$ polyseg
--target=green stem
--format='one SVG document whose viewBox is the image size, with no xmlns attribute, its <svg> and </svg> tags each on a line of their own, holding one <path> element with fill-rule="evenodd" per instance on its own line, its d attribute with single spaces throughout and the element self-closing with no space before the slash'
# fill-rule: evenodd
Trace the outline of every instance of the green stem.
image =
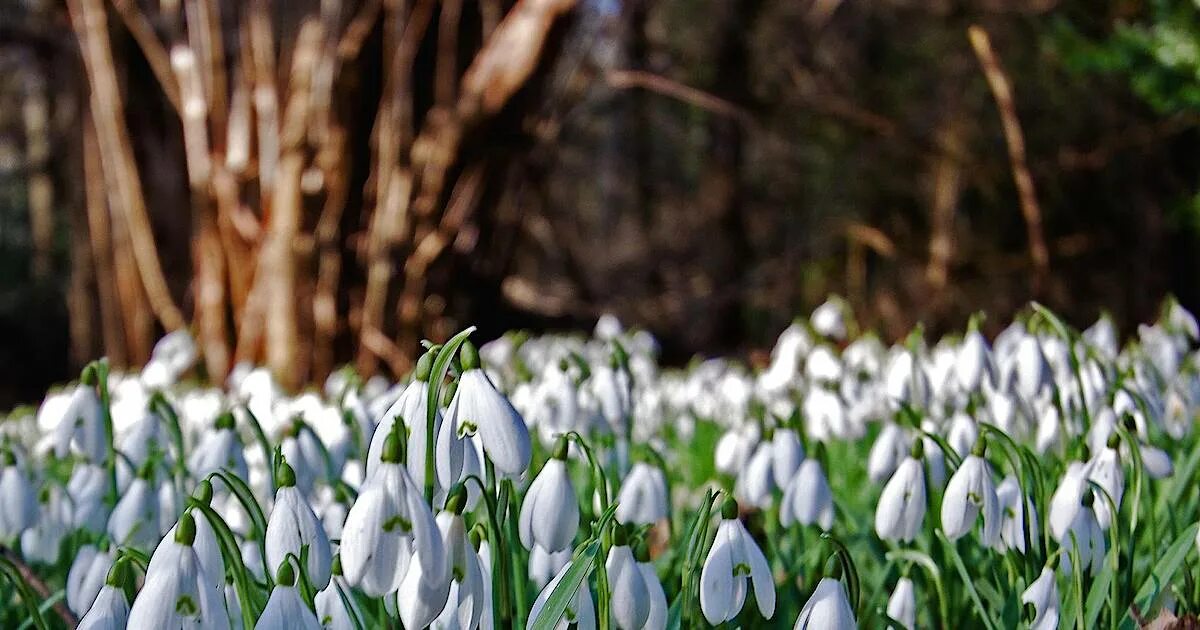
<svg viewBox="0 0 1200 630">
<path fill-rule="evenodd" d="M 489 510 L 496 509 L 495 516 L 489 524 L 491 540 L 491 551 L 494 611 L 498 627 L 504 627 L 511 618 L 510 592 L 508 582 L 511 576 L 507 568 L 508 564 L 507 546 L 499 524 L 505 516 L 499 512 L 499 500 L 489 504 Z M 497 481 L 494 464 L 485 452 L 484 459 L 485 476 L 486 482 L 485 497 L 497 497 Z"/>
<path fill-rule="evenodd" d="M 596 561 L 598 625 L 599 630 L 610 630 L 611 614 L 611 596 L 606 567 L 606 562 L 612 546 L 612 538 L 609 527 L 605 526 L 600 536 L 601 540 L 601 555 Z"/>
<path fill-rule="evenodd" d="M 104 463 L 109 479 L 109 486 L 105 499 L 105 503 L 110 509 L 116 505 L 119 495 L 116 466 L 117 456 L 115 445 L 115 434 L 111 412 L 111 400 L 108 385 L 109 367 L 106 359 L 91 362 L 85 372 L 90 368 L 94 373 L 96 386 L 101 404 L 102 421 L 105 429 L 105 449 L 106 455 Z"/>
<path fill-rule="evenodd" d="M 510 566 L 513 591 L 513 604 L 512 608 L 515 628 L 524 628 L 526 624 L 526 617 L 529 606 L 527 598 L 527 570 L 522 560 L 523 553 L 514 542 L 511 547 L 512 551 L 508 556 Z M 502 480 L 502 487 L 507 495 L 507 509 L 509 516 L 505 521 L 507 532 L 507 540 L 514 541 L 519 541 L 518 519 L 511 517 L 519 513 L 519 506 L 515 488 L 511 480 Z"/>
</svg>

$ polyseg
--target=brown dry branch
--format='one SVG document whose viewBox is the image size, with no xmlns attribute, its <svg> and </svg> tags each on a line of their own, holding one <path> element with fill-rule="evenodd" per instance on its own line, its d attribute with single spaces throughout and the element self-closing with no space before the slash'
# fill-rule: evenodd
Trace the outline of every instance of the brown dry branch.
<svg viewBox="0 0 1200 630">
<path fill-rule="evenodd" d="M 127 364 L 125 336 L 120 313 L 121 307 L 115 283 L 115 266 L 108 209 L 106 205 L 100 155 L 94 127 L 90 116 L 85 115 L 82 125 L 83 163 L 83 177 L 85 188 L 85 204 L 91 253 L 95 267 L 102 342 L 110 360 L 114 365 L 122 366 Z"/>
<path fill-rule="evenodd" d="M 1018 119 L 1011 85 L 991 45 L 987 32 L 976 24 L 968 28 L 968 36 L 999 109 L 1010 160 L 1010 165 L 1018 193 L 1022 214 L 1026 224 L 1030 257 L 1033 267 L 1033 294 L 1041 294 L 1049 267 L 1049 257 L 1042 226 L 1041 212 L 1037 199 L 1033 181 L 1027 163 L 1024 136 Z"/>
<path fill-rule="evenodd" d="M 33 253 L 32 273 L 35 278 L 42 279 L 48 278 L 52 270 L 54 230 L 54 191 L 48 164 L 50 156 L 49 122 L 50 110 L 46 92 L 47 87 L 40 76 L 27 81 L 27 87 L 22 107 L 22 118 L 26 141 L 26 156 L 28 168 L 28 192 L 29 220 Z"/>
<path fill-rule="evenodd" d="M 134 0 L 112 0 L 113 5 L 121 21 L 141 50 L 168 101 L 178 113 L 181 109 L 179 90 L 174 78 L 166 49 L 158 38 L 151 23 L 141 11 Z"/>
<path fill-rule="evenodd" d="M 390 70 L 385 82 L 384 93 L 372 138 L 376 150 L 372 176 L 375 182 L 375 208 L 367 234 L 367 285 L 363 301 L 361 326 L 363 330 L 382 330 L 388 292 L 394 273 L 392 252 L 404 240 L 414 176 L 411 169 L 404 167 L 409 161 L 407 154 L 412 135 L 411 73 L 419 43 L 423 37 L 432 12 L 432 2 L 420 1 L 413 9 L 401 33 L 396 33 L 397 27 L 385 27 L 385 38 L 391 41 L 390 51 L 385 49 Z M 363 335 L 356 363 L 362 373 L 374 373 L 376 354 L 367 344 Z M 397 23 L 397 14 L 404 9 L 393 2 L 385 4 L 386 24 Z"/>
<path fill-rule="evenodd" d="M 37 573 L 22 559 L 21 555 L 4 545 L 0 545 L 0 556 L 7 562 L 16 567 L 21 579 L 43 600 L 50 598 L 52 594 L 50 589 Z M 60 598 L 53 604 L 51 608 L 67 628 L 75 628 L 78 624 L 78 619 L 69 609 L 64 598 Z"/>
<path fill-rule="evenodd" d="M 297 319 L 297 263 L 295 245 L 302 226 L 302 211 L 301 178 L 306 166 L 305 142 L 309 120 L 309 89 L 322 38 L 322 25 L 318 19 L 308 19 L 302 24 L 293 55 L 289 85 L 289 94 L 279 135 L 280 159 L 271 192 L 269 217 L 266 235 L 261 248 L 255 282 L 264 291 L 267 322 L 265 355 L 267 365 L 285 387 L 295 388 L 304 377 L 303 364 L 298 361 L 300 334 Z"/>
<path fill-rule="evenodd" d="M 123 27 L 149 65 L 178 122 L 187 183 L 183 212 L 190 218 L 190 316 L 211 378 L 221 379 L 234 361 L 265 362 L 287 388 L 328 373 L 334 366 L 342 333 L 354 335 L 360 369 L 371 374 L 379 357 L 394 371 L 407 367 L 420 334 L 446 334 L 444 287 L 430 283 L 430 270 L 455 242 L 478 241 L 478 231 L 465 241 L 459 235 L 484 193 L 491 159 L 475 156 L 475 136 L 532 76 L 543 55 L 551 28 L 575 0 L 518 0 L 505 15 L 505 2 L 485 2 L 479 6 L 484 39 L 467 34 L 463 0 L 320 0 L 316 12 L 291 13 L 265 0 L 253 0 L 225 17 L 212 0 L 184 0 L 149 13 L 132 0 L 110 0 Z M 68 6 L 91 89 L 89 111 L 96 131 L 84 140 L 90 256 L 73 267 L 79 284 L 94 273 L 104 350 L 119 364 L 144 360 L 155 334 L 150 310 L 168 330 L 188 325 L 167 288 L 152 231 L 138 163 L 130 144 L 131 121 L 126 120 L 120 56 L 115 57 L 101 0 L 70 0 Z M 361 127 L 344 118 L 342 88 L 359 89 L 356 80 L 342 78 L 343 66 L 361 67 L 358 57 L 374 33 L 382 33 L 383 85 L 370 134 L 362 215 L 346 216 L 355 193 L 354 140 Z M 345 247 L 358 250 L 360 268 L 346 268 Z M 416 62 L 429 49 L 434 56 L 429 75 Z M 402 314 L 398 324 L 385 316 L 394 302 Z M 176 224 L 167 209 L 155 208 L 156 216 Z M 459 74 L 463 54 L 473 59 L 464 73 Z"/>
<path fill-rule="evenodd" d="M 745 110 L 726 100 L 704 91 L 677 82 L 665 77 L 644 71 L 632 70 L 611 70 L 605 75 L 608 85 L 617 89 L 639 88 L 664 95 L 719 115 L 733 118 L 744 124 L 753 124 L 753 118 Z"/>
<path fill-rule="evenodd" d="M 69 0 L 68 5 L 71 20 L 81 44 L 81 49 L 90 88 L 90 107 L 96 127 L 110 208 L 122 212 L 129 231 L 131 252 L 136 261 L 134 265 L 150 306 L 161 325 L 169 331 L 183 328 L 186 324 L 169 291 L 162 269 L 153 235 L 137 169 L 124 120 L 124 107 L 109 42 L 105 10 L 100 0 Z"/>
<path fill-rule="evenodd" d="M 955 208 L 959 202 L 962 180 L 963 165 L 948 153 L 943 152 L 934 156 L 930 176 L 932 190 L 930 207 L 931 221 L 931 231 L 929 241 L 929 258 L 926 270 L 926 280 L 937 299 L 948 282 L 950 261 L 953 255 L 955 241 L 953 232 Z M 953 147 L 956 154 L 962 150 L 964 130 L 958 109 L 952 107 L 945 117 L 938 132 L 940 145 Z"/>
</svg>

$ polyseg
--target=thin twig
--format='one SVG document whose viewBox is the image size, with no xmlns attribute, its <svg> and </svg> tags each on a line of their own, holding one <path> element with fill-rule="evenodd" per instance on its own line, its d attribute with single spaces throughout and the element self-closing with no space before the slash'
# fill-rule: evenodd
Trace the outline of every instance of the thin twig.
<svg viewBox="0 0 1200 630">
<path fill-rule="evenodd" d="M 609 70 L 605 76 L 608 85 L 617 89 L 639 88 L 675 99 L 714 113 L 734 119 L 744 124 L 753 124 L 753 118 L 747 111 L 728 101 L 710 93 L 678 82 L 663 76 L 644 71 L 634 70 Z"/>
<path fill-rule="evenodd" d="M 150 307 L 162 325 L 169 331 L 183 328 L 186 322 L 171 295 L 163 272 L 154 238 L 137 168 L 125 123 L 125 112 L 109 40 L 105 10 L 100 0 L 70 0 L 68 4 L 71 20 L 81 44 L 85 69 L 90 87 L 90 106 L 96 126 L 108 190 L 110 208 L 123 212 L 128 229 L 137 270 Z"/>
<path fill-rule="evenodd" d="M 166 49 L 155 33 L 152 25 L 133 0 L 112 0 L 112 4 L 125 27 L 138 45 L 146 59 L 165 96 L 176 112 L 181 111 L 181 100 L 178 87 L 174 79 Z"/>
<path fill-rule="evenodd" d="M 1022 212 L 1026 224 L 1030 255 L 1033 266 L 1033 293 L 1040 294 L 1049 266 L 1049 258 L 1042 227 L 1041 213 L 1035 191 L 1033 180 L 1028 168 L 1024 138 L 1017 115 L 1011 84 L 992 48 L 988 34 L 980 26 L 972 25 L 968 30 L 968 36 L 997 104 L 1001 118 L 1015 184 L 1017 188 Z"/>
<path fill-rule="evenodd" d="M 38 596 L 44 599 L 50 597 L 51 592 L 45 582 L 13 551 L 6 546 L 0 544 L 0 556 L 17 568 L 21 578 L 29 585 Z M 78 620 L 65 604 L 65 599 L 59 599 L 52 607 L 68 628 L 75 628 L 78 624 Z"/>
</svg>

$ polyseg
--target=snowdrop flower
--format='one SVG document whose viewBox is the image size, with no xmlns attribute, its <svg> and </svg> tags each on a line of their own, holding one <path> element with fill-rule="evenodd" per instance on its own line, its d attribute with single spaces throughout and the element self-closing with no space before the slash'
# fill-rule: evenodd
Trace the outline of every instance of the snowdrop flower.
<svg viewBox="0 0 1200 630">
<path fill-rule="evenodd" d="M 1052 386 L 1052 371 L 1037 337 L 1026 333 L 1017 344 L 1012 361 L 1012 367 L 1015 379 L 1014 384 L 1016 392 L 1026 401 L 1032 401 L 1038 398 L 1043 390 Z"/>
<path fill-rule="evenodd" d="M 598 339 L 606 341 L 612 340 L 617 338 L 624 332 L 624 328 L 617 316 L 611 313 L 603 313 L 598 319 L 593 331 L 594 336 Z"/>
<path fill-rule="evenodd" d="M 417 558 L 403 580 L 395 595 L 396 609 L 405 628 L 426 628 L 436 619 L 447 604 L 451 582 L 451 577 L 444 553 L 435 574 L 426 575 L 420 557 L 421 550 L 416 550 Z"/>
<path fill-rule="evenodd" d="M 845 305 L 839 298 L 830 297 L 813 311 L 810 320 L 814 331 L 825 337 L 838 340 L 844 339 L 847 333 Z"/>
<path fill-rule="evenodd" d="M 66 590 L 67 607 L 78 616 L 84 615 L 92 606 L 95 599 L 105 583 L 113 563 L 113 555 L 107 551 L 101 551 L 91 544 L 81 547 L 67 575 Z"/>
<path fill-rule="evenodd" d="M 878 483 L 891 477 L 910 449 L 910 440 L 904 429 L 899 425 L 893 422 L 889 422 L 884 425 L 872 446 L 868 455 L 867 468 L 869 478 L 874 482 Z"/>
<path fill-rule="evenodd" d="M 126 630 L 130 609 L 123 587 L 124 579 L 124 563 L 119 563 L 111 568 L 107 573 L 105 582 L 81 619 L 77 627 L 78 630 Z"/>
<path fill-rule="evenodd" d="M 801 610 L 794 627 L 795 630 L 857 630 L 857 623 L 844 588 L 840 581 L 833 578 L 826 577 L 821 579 L 812 595 Z"/>
<path fill-rule="evenodd" d="M 324 454 L 318 439 L 303 420 L 301 416 L 295 416 L 285 427 L 280 445 L 280 449 L 285 459 L 293 464 L 296 485 L 304 496 L 312 494 L 317 479 L 322 477 L 327 469 Z"/>
<path fill-rule="evenodd" d="M 669 608 L 664 589 L 653 565 L 650 561 L 647 547 L 644 542 L 639 544 L 636 551 L 637 565 L 646 586 L 649 603 L 649 610 L 646 621 L 642 627 L 646 630 L 665 630 L 669 614 Z"/>
<path fill-rule="evenodd" d="M 556 552 L 549 552 L 536 543 L 530 551 L 529 568 L 529 579 L 539 588 L 544 586 L 572 559 L 573 551 L 570 547 Z"/>
<path fill-rule="evenodd" d="M 555 630 L 593 630 L 597 627 L 595 610 L 589 587 L 585 582 L 577 591 L 562 617 L 555 626 Z M 535 601 L 528 616 L 526 630 L 530 630 L 545 606 L 550 595 L 572 565 L 568 563 L 551 579 L 541 591 Z"/>
<path fill-rule="evenodd" d="M 650 595 L 647 588 L 645 578 L 637 564 L 631 548 L 628 544 L 627 533 L 624 527 L 618 527 L 605 565 L 610 586 L 613 619 L 617 627 L 623 630 L 640 630 L 645 626 L 650 610 Z"/>
<path fill-rule="evenodd" d="M 1084 331 L 1082 336 L 1090 347 L 1109 359 L 1115 358 L 1119 351 L 1118 333 L 1114 321 L 1108 313 L 1103 313 L 1094 324 Z"/>
<path fill-rule="evenodd" d="M 946 435 L 946 440 L 956 453 L 961 457 L 966 457 L 979 437 L 979 428 L 977 422 L 968 414 L 960 412 L 955 414 L 951 419 L 949 428 Z"/>
<path fill-rule="evenodd" d="M 772 474 L 776 483 L 782 485 L 794 476 L 805 456 L 804 448 L 795 429 L 788 427 L 780 427 L 775 429 L 771 439 L 772 453 Z"/>
<path fill-rule="evenodd" d="M 1047 517 L 1052 536 L 1057 540 L 1063 540 L 1081 508 L 1084 493 L 1087 488 L 1088 466 L 1082 462 L 1071 462 L 1051 498 Z"/>
<path fill-rule="evenodd" d="M 265 532 L 266 559 L 269 566 L 279 566 L 285 564 L 289 553 L 300 559 L 304 547 L 308 548 L 306 565 L 302 569 L 316 589 L 322 589 L 328 584 L 330 577 L 331 549 L 325 530 L 306 498 L 296 486 L 296 474 L 284 458 L 277 472 L 278 489 Z"/>
<path fill-rule="evenodd" d="M 758 384 L 764 391 L 773 393 L 785 391 L 796 379 L 799 359 L 807 354 L 812 344 L 812 340 L 807 329 L 801 323 L 793 323 L 780 334 L 771 352 L 771 362 L 767 369 L 759 376 Z"/>
<path fill-rule="evenodd" d="M 770 505 L 773 493 L 776 487 L 775 479 L 773 475 L 772 446 L 771 442 L 765 442 L 760 443 L 740 473 L 735 484 L 734 493 L 738 500 L 763 510 Z"/>
<path fill-rule="evenodd" d="M 834 437 L 847 439 L 860 437 L 861 432 L 850 417 L 849 412 L 837 392 L 819 386 L 809 388 L 802 402 L 805 432 L 813 441 L 824 442 Z"/>
<path fill-rule="evenodd" d="M 119 458 L 117 462 L 118 483 L 121 488 L 125 488 L 136 471 L 142 467 L 150 458 L 151 452 L 160 448 L 160 443 L 164 441 L 161 437 L 161 420 L 157 414 L 150 412 L 144 412 L 122 435 L 116 448 L 124 457 Z"/>
<path fill-rule="evenodd" d="M 228 412 L 223 412 L 217 416 L 211 431 L 205 433 L 198 445 L 187 458 L 188 469 L 195 478 L 202 479 L 214 472 L 228 470 L 241 479 L 249 479 L 249 473 L 244 454 L 244 449 L 235 430 L 234 416 Z"/>
<path fill-rule="evenodd" d="M 942 500 L 941 515 L 943 531 L 950 540 L 958 539 L 970 531 L 982 511 L 983 520 L 982 544 L 989 547 L 995 545 L 1000 535 L 1000 522 L 999 503 L 987 460 L 983 458 L 984 445 L 981 439 L 976 444 L 971 454 L 966 457 L 949 481 Z"/>
<path fill-rule="evenodd" d="M 290 560 L 285 560 L 278 570 L 274 587 L 271 592 L 270 597 L 261 615 L 255 625 L 255 630 L 289 630 L 294 628 L 302 630 L 323 630 L 322 626 L 302 598 L 296 586 L 296 576 Z"/>
<path fill-rule="evenodd" d="M 1010 475 L 997 486 L 996 493 L 999 504 L 1001 521 L 1000 532 L 1000 543 L 997 547 L 1001 549 L 1014 549 L 1023 555 L 1026 550 L 1026 533 L 1027 523 L 1025 519 L 1027 513 L 1029 518 L 1028 525 L 1034 531 L 1038 531 L 1038 520 L 1036 511 L 1032 503 L 1027 497 L 1023 498 L 1016 478 Z"/>
<path fill-rule="evenodd" d="M 1185 308 L 1175 298 L 1169 298 L 1167 309 L 1166 318 L 1168 327 L 1173 331 L 1183 335 L 1188 339 L 1194 341 L 1200 338 L 1200 326 L 1192 313 Z"/>
<path fill-rule="evenodd" d="M 759 435 L 756 427 L 752 424 L 747 423 L 740 427 L 732 428 L 725 432 L 714 447 L 714 463 L 717 470 L 722 473 L 732 475 L 740 471 L 744 466 L 757 445 Z"/>
<path fill-rule="evenodd" d="M 172 384 L 196 362 L 197 350 L 195 342 L 187 330 L 181 329 L 167 334 L 156 343 L 152 351 L 150 359 L 141 372 L 141 382 L 148 388 L 163 388 Z"/>
<path fill-rule="evenodd" d="M 197 556 L 202 570 L 210 580 L 210 586 L 218 595 L 224 591 L 225 581 L 225 563 L 216 533 L 207 517 L 202 513 L 192 515 L 196 531 L 195 538 L 192 546 Z M 211 504 L 213 494 L 211 482 L 203 479 L 194 494 L 194 498 L 203 505 Z M 162 561 L 162 557 L 169 547 L 159 544 L 152 555 L 150 561 L 151 566 Z M 169 527 L 163 538 L 173 538 L 179 525 L 177 521 Z M 261 564 L 261 556 L 255 543 L 254 555 Z"/>
<path fill-rule="evenodd" d="M 151 548 L 158 540 L 161 533 L 159 527 L 159 503 L 156 488 L 152 485 L 154 474 L 152 465 L 146 465 L 119 500 L 108 520 L 107 531 L 112 540 L 118 544 L 146 549 Z"/>
<path fill-rule="evenodd" d="M 954 370 L 954 375 L 959 385 L 964 392 L 973 392 L 979 389 L 985 376 L 993 382 L 996 378 L 996 370 L 989 346 L 986 340 L 977 328 L 971 328 L 964 337 L 955 357 Z"/>
<path fill-rule="evenodd" d="M 927 482 L 936 486 L 940 486 L 946 482 L 946 469 L 945 456 L 937 442 L 929 437 L 920 437 L 924 450 L 924 462 L 927 473 Z M 938 430 L 937 425 L 930 420 L 922 421 L 923 430 L 932 433 Z"/>
<path fill-rule="evenodd" d="M 916 602 L 913 581 L 907 577 L 899 578 L 893 591 L 889 598 L 886 610 L 888 616 L 901 623 L 903 627 L 893 629 L 890 625 L 888 630 L 916 630 Z"/>
<path fill-rule="evenodd" d="M 899 466 L 882 491 L 876 510 L 875 521 L 875 530 L 880 539 L 908 542 L 912 541 L 920 531 L 926 508 L 926 489 L 922 464 L 923 442 L 918 440 L 913 443 L 912 452 Z"/>
<path fill-rule="evenodd" d="M 490 549 L 484 534 L 479 528 L 472 528 L 471 539 L 476 549 L 476 553 L 481 571 L 483 591 L 483 596 L 481 606 L 483 613 L 480 620 L 479 630 L 492 630 L 494 623 L 493 619 L 492 586 L 492 570 Z"/>
<path fill-rule="evenodd" d="M 339 549 L 347 583 L 358 587 L 369 596 L 379 597 L 397 590 L 409 571 L 415 554 L 429 576 L 441 577 L 445 570 L 444 547 L 431 511 L 402 464 L 400 433 L 402 426 L 393 427 L 381 456 L 381 464 L 362 490 L 347 516 Z"/>
<path fill-rule="evenodd" d="M 1062 568 L 1065 573 L 1071 573 L 1070 549 L 1077 550 L 1082 565 L 1080 568 L 1081 572 L 1090 569 L 1093 576 L 1098 573 L 1104 562 L 1106 542 L 1104 534 L 1096 518 L 1093 506 L 1096 494 L 1089 490 L 1083 497 L 1082 505 L 1076 513 L 1074 518 L 1062 536 L 1055 536 L 1056 541 L 1065 547 L 1062 559 Z"/>
<path fill-rule="evenodd" d="M 526 415 L 530 420 L 531 425 L 536 424 L 543 443 L 550 445 L 558 436 L 573 430 L 585 430 L 578 421 L 586 415 L 580 412 L 580 398 L 576 382 L 570 371 L 571 367 L 566 359 L 562 359 L 559 363 L 546 369 L 540 384 L 537 388 L 535 396 L 538 402 L 531 411 L 535 416 Z"/>
<path fill-rule="evenodd" d="M 1045 404 L 1039 405 L 1035 402 L 1034 406 L 1039 408 L 1035 411 L 1037 419 L 1037 432 L 1035 438 L 1035 449 L 1038 454 L 1044 454 L 1055 448 L 1060 444 L 1063 437 L 1061 417 L 1056 407 L 1051 404 Z"/>
<path fill-rule="evenodd" d="M 647 463 L 638 461 L 634 464 L 622 483 L 617 499 L 617 509 L 615 514 L 617 521 L 626 524 L 649 525 L 669 517 L 668 489 L 664 472 Z"/>
<path fill-rule="evenodd" d="M 843 373 L 843 366 L 831 348 L 825 345 L 819 345 L 811 351 L 805 359 L 804 364 L 805 375 L 809 382 L 822 385 L 835 384 L 841 380 Z"/>
<path fill-rule="evenodd" d="M 428 387 L 434 352 L 426 352 L 418 361 L 412 381 L 408 384 L 395 402 L 383 413 L 369 446 L 366 461 L 366 477 L 370 477 L 379 463 L 384 443 L 396 422 L 402 423 L 409 432 L 407 441 L 409 474 L 418 487 L 423 488 L 425 483 L 425 453 L 430 439 L 435 439 L 443 423 L 441 411 L 435 409 L 433 438 L 427 438 Z"/>
<path fill-rule="evenodd" d="M 915 408 L 924 408 L 931 397 L 931 386 L 928 376 L 923 367 L 917 360 L 913 352 L 906 349 L 895 352 L 889 362 L 884 375 L 885 391 L 889 402 L 896 408 L 902 404 L 906 404 Z"/>
<path fill-rule="evenodd" d="M 352 630 L 356 628 L 355 619 L 362 620 L 364 616 L 355 598 L 350 595 L 350 586 L 342 575 L 340 556 L 335 555 L 331 563 L 331 580 L 328 586 L 315 595 L 314 602 L 318 620 L 326 630 Z M 340 593 L 345 593 L 350 606 L 348 609 L 343 601 Z"/>
<path fill-rule="evenodd" d="M 625 423 L 631 407 L 630 393 L 630 376 L 615 352 L 611 362 L 594 365 L 589 383 L 591 392 L 598 404 L 600 415 L 611 430 L 619 436 L 625 436 Z"/>
<path fill-rule="evenodd" d="M 1109 438 L 1107 445 L 1088 462 L 1088 479 L 1101 487 L 1111 499 L 1114 507 L 1119 510 L 1123 496 L 1124 488 L 1124 473 L 1117 449 L 1120 437 L 1116 434 L 1112 434 Z M 1106 499 L 1102 495 L 1099 501 L 1094 504 L 1094 509 L 1097 521 L 1102 529 L 1107 530 L 1111 525 L 1116 515 Z"/>
<path fill-rule="evenodd" d="M 485 612 L 483 605 L 485 598 L 483 576 L 476 550 L 470 542 L 462 515 L 467 500 L 465 488 L 459 483 L 450 491 L 445 510 L 437 515 L 437 523 L 443 539 L 452 579 L 445 605 L 432 626 L 438 629 L 475 630 Z"/>
<path fill-rule="evenodd" d="M 1031 630 L 1055 630 L 1058 626 L 1060 602 L 1055 576 L 1054 566 L 1057 562 L 1053 556 L 1049 566 L 1044 567 L 1039 576 L 1021 595 L 1021 603 L 1033 605 L 1035 612 L 1034 618 L 1030 623 Z"/>
<path fill-rule="evenodd" d="M 160 542 L 162 561 L 147 570 L 144 585 L 129 611 L 128 624 L 130 628 L 179 628 L 228 629 L 229 625 L 224 603 L 219 596 L 206 586 L 212 581 L 205 573 L 192 546 L 195 539 L 196 529 L 194 519 L 188 511 L 181 518 L 174 537 Z"/>
<path fill-rule="evenodd" d="M 0 511 L 0 540 L 11 541 L 36 523 L 38 518 L 38 504 L 35 491 L 30 479 L 17 463 L 16 458 L 10 450 L 5 449 L 2 456 L 4 464 L 0 468 L 0 503 L 3 507 Z"/>
<path fill-rule="evenodd" d="M 1174 472 L 1173 464 L 1169 455 L 1162 449 L 1146 444 L 1140 445 L 1143 464 L 1143 468 L 1152 479 L 1164 479 L 1172 476 Z"/>
<path fill-rule="evenodd" d="M 79 384 L 72 389 L 67 401 L 48 421 L 55 425 L 54 442 L 56 456 L 64 458 L 72 447 L 92 463 L 101 463 L 106 455 L 106 429 L 104 424 L 101 403 L 93 387 L 86 384 Z"/>
<path fill-rule="evenodd" d="M 40 517 L 37 523 L 32 527 L 27 529 L 21 534 L 20 543 L 22 554 L 26 559 L 51 564 L 58 559 L 62 539 L 73 526 L 69 500 L 62 488 L 56 485 L 45 485 L 39 492 L 38 498 Z"/>
<path fill-rule="evenodd" d="M 578 500 L 566 464 L 568 445 L 566 438 L 560 438 L 552 455 L 528 489 L 523 500 L 519 517 L 519 533 L 522 544 L 530 550 L 535 542 L 551 552 L 570 548 L 578 530 L 579 520 L 579 509 Z"/>
<path fill-rule="evenodd" d="M 497 390 L 480 366 L 478 352 L 468 340 L 460 349 L 460 358 L 463 369 L 456 392 L 446 413 L 449 430 L 444 430 L 438 435 L 439 449 L 452 436 L 473 435 L 479 433 L 485 454 L 491 459 L 499 472 L 517 476 L 527 470 L 531 457 L 531 441 L 525 422 L 506 397 Z M 452 463 L 446 479 L 457 479 L 458 473 Z"/>
<path fill-rule="evenodd" d="M 788 528 L 794 523 L 805 525 L 817 524 L 821 529 L 827 531 L 832 527 L 834 514 L 833 495 L 822 466 L 816 458 L 809 458 L 802 463 L 796 473 L 785 486 L 779 512 L 781 524 Z"/>
<path fill-rule="evenodd" d="M 700 599 L 702 612 L 710 624 L 716 625 L 734 619 L 741 610 L 748 590 L 747 580 L 753 588 L 759 611 L 767 620 L 773 616 L 775 605 L 775 585 L 766 557 L 737 517 L 737 503 L 728 498 L 722 508 L 722 517 L 712 546 L 701 570 Z"/>
</svg>

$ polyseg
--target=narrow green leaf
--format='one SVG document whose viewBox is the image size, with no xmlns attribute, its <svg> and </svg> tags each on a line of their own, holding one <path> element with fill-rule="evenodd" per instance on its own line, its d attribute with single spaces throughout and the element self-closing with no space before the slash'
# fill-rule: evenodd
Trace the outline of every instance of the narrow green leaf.
<svg viewBox="0 0 1200 630">
<path fill-rule="evenodd" d="M 260 597 L 254 582 L 242 560 L 240 548 L 232 531 L 219 514 L 209 506 L 193 498 L 188 498 L 188 506 L 200 512 L 209 522 L 217 538 L 228 571 L 233 577 L 233 581 L 241 609 L 244 627 L 252 628 L 262 611 L 264 603 Z M 264 567 L 264 572 L 268 577 L 268 592 L 273 585 L 273 577 L 270 570 Z"/>
<path fill-rule="evenodd" d="M 47 622 L 40 611 L 36 595 L 28 583 L 24 580 L 18 567 L 7 558 L 0 557 L 0 569 L 15 587 L 19 593 L 22 601 L 29 613 L 30 617 L 39 630 L 48 630 Z"/>
<path fill-rule="evenodd" d="M 65 589 L 60 589 L 49 596 L 44 600 L 38 608 L 39 614 L 45 617 L 54 606 L 65 599 Z M 34 617 L 27 617 L 17 630 L 26 630 L 36 623 Z"/>
<path fill-rule="evenodd" d="M 274 466 L 273 451 L 259 420 L 251 410 L 248 405 L 241 406 L 251 426 L 251 428 L 264 453 L 264 461 L 272 465 L 268 475 L 268 480 L 270 484 L 270 490 L 273 494 L 276 489 L 274 477 Z"/>
<path fill-rule="evenodd" d="M 440 409 L 441 386 L 449 370 L 451 363 L 462 345 L 472 333 L 476 330 L 476 326 L 471 326 L 457 334 L 441 347 L 434 359 L 427 387 L 426 414 L 426 437 L 427 443 L 431 443 L 435 436 L 434 426 L 436 417 Z M 426 475 L 424 492 L 426 500 L 432 507 L 434 478 L 434 448 L 429 447 L 425 448 L 425 471 Z M 407 419 L 411 422 L 416 419 Z"/>
<path fill-rule="evenodd" d="M 994 630 L 991 615 L 986 609 L 978 592 L 974 585 L 974 581 L 967 569 L 953 542 L 949 540 L 939 528 L 936 535 L 951 558 L 956 569 L 978 614 L 986 628 Z"/>
<path fill-rule="evenodd" d="M 550 594 L 544 606 L 531 626 L 531 630 L 553 630 L 561 619 L 578 591 L 584 584 L 588 576 L 593 569 L 602 543 L 598 540 L 593 540 L 572 560 L 572 564 Z"/>
<path fill-rule="evenodd" d="M 1194 524 L 1185 529 L 1170 546 L 1156 564 L 1137 592 L 1133 604 L 1143 617 L 1149 618 L 1160 597 L 1167 589 L 1171 581 L 1195 543 L 1198 525 Z M 1134 630 L 1137 626 L 1132 614 L 1132 606 L 1122 620 L 1120 626 L 1121 630 Z"/>
</svg>

